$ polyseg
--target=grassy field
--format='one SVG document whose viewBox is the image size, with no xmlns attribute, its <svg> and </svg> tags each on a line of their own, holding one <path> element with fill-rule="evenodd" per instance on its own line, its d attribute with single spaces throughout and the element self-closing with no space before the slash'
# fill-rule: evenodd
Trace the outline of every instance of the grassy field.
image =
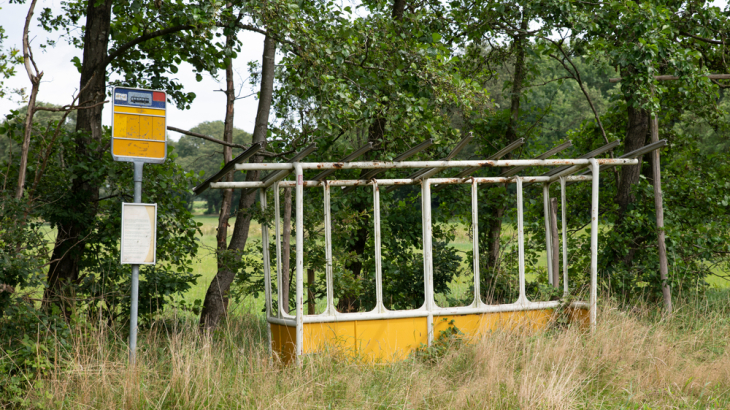
<svg viewBox="0 0 730 410">
<path fill-rule="evenodd" d="M 202 334 L 197 327 L 197 318 L 186 312 L 170 310 L 139 332 L 137 367 L 128 366 L 126 345 L 128 328 L 74 324 L 68 346 L 58 345 L 52 356 L 67 359 L 55 361 L 44 375 L 23 374 L 30 386 L 17 395 L 18 405 L 10 408 L 131 409 L 594 409 L 730 409 L 730 289 L 717 286 L 698 299 L 675 299 L 675 315 L 671 318 L 662 317 L 657 306 L 623 306 L 601 294 L 597 327 L 594 333 L 556 321 L 549 329 L 497 331 L 477 340 L 459 336 L 437 342 L 438 348 L 397 363 L 380 363 L 334 348 L 305 358 L 301 367 L 284 364 L 268 353 L 266 325 L 260 313 L 262 299 L 249 299 L 233 308 L 235 312 L 214 334 Z M 216 270 L 214 256 L 216 217 L 197 216 L 202 225 L 201 250 L 194 269 L 201 275 L 197 285 L 184 296 L 187 300 L 201 299 Z M 471 248 L 465 231 L 460 230 L 455 245 L 460 251 Z M 252 225 L 251 237 L 260 237 L 260 226 Z M 452 286 L 466 286 L 466 279 L 458 278 Z"/>
<path fill-rule="evenodd" d="M 656 306 L 621 307 L 602 300 L 597 329 L 592 333 L 573 327 L 558 326 L 542 331 L 496 331 L 480 339 L 458 338 L 444 341 L 442 354 L 421 355 L 393 364 L 371 362 L 337 349 L 305 357 L 302 367 L 282 364 L 267 353 L 265 325 L 259 315 L 237 315 L 213 334 L 200 334 L 193 319 L 171 313 L 140 332 L 137 367 L 127 366 L 126 329 L 75 327 L 69 348 L 56 354 L 66 354 L 71 358 L 40 378 L 27 377 L 34 382 L 20 397 L 24 408 L 121 409 L 570 409 L 730 409 L 730 291 L 711 290 L 703 300 L 678 300 L 676 315 L 669 321 L 656 314 Z"/>
</svg>

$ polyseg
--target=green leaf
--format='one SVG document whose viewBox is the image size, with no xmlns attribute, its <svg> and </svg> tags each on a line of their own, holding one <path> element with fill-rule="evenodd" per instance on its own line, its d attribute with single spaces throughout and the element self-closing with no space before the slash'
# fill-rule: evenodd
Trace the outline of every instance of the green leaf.
<svg viewBox="0 0 730 410">
<path fill-rule="evenodd" d="M 82 69 L 82 65 L 81 61 L 78 56 L 74 56 L 71 60 L 71 61 L 76 68 L 79 73 L 81 73 Z"/>
</svg>

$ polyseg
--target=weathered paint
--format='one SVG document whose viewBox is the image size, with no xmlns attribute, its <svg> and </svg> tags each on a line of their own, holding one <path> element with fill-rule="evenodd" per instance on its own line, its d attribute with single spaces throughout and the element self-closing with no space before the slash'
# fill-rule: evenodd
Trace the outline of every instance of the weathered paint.
<svg viewBox="0 0 730 410">
<path fill-rule="evenodd" d="M 120 156 L 140 157 L 149 158 L 164 158 L 165 154 L 166 144 L 164 141 L 159 142 L 153 141 L 130 140 L 116 139 L 113 148 L 113 155 Z"/>
<path fill-rule="evenodd" d="M 286 362 L 296 360 L 301 365 L 301 356 L 333 347 L 370 360 L 392 361 L 404 358 L 420 345 L 431 345 L 436 337 L 452 323 L 470 338 L 482 336 L 495 329 L 542 329 L 548 324 L 554 309 L 561 309 L 561 301 L 529 301 L 526 294 L 524 252 L 523 183 L 544 182 L 547 200 L 549 183 L 560 180 L 563 209 L 564 291 L 568 291 L 565 198 L 566 182 L 593 181 L 592 224 L 597 223 L 599 172 L 602 166 L 633 165 L 638 161 L 634 158 L 604 159 L 587 158 L 551 160 L 547 158 L 571 145 L 568 141 L 533 160 L 499 160 L 495 158 L 484 161 L 400 161 L 409 155 L 405 153 L 392 162 L 377 161 L 322 163 L 300 163 L 301 159 L 314 149 L 314 144 L 301 152 L 289 163 L 263 163 L 235 164 L 237 170 L 276 170 L 259 181 L 210 183 L 210 188 L 266 188 L 274 184 L 275 196 L 275 221 L 278 289 L 281 287 L 281 253 L 279 188 L 296 187 L 296 316 L 280 310 L 274 315 L 270 307 L 272 295 L 270 286 L 266 289 L 267 313 L 270 329 L 272 350 Z M 438 307 L 434 301 L 431 232 L 431 185 L 472 184 L 472 223 L 478 219 L 477 184 L 507 184 L 516 183 L 517 210 L 519 298 L 513 303 L 498 305 L 486 305 L 477 297 L 469 307 Z M 352 187 L 373 185 L 376 276 L 376 308 L 369 312 L 337 313 L 333 301 L 330 192 L 331 186 L 342 187 L 343 193 Z M 422 184 L 423 259 L 425 305 L 417 309 L 404 311 L 388 311 L 382 304 L 382 272 L 380 248 L 380 186 Z M 302 233 L 304 187 L 324 187 L 327 308 L 320 315 L 303 315 L 303 242 Z M 594 226 L 591 237 L 591 302 L 573 302 L 568 309 L 568 319 L 586 326 L 595 326 L 596 304 L 596 287 L 597 230 Z M 512 167 L 498 177 L 473 177 L 429 178 L 430 174 L 449 167 L 477 168 L 486 167 Z M 412 176 L 404 179 L 373 179 L 381 169 L 424 168 Z M 372 169 L 357 180 L 323 180 L 336 169 Z M 522 176 L 518 173 L 529 166 L 559 166 L 554 170 L 541 176 Z M 311 181 L 304 181 L 303 171 L 312 169 L 326 169 Z M 474 290 L 478 296 L 480 276 L 478 268 L 474 272 Z M 590 166 L 592 174 L 575 176 L 570 174 Z M 474 266 L 478 267 L 479 245 L 474 241 Z M 296 173 L 295 181 L 282 181 L 292 170 Z M 547 251 L 559 245 L 546 238 Z M 270 266 L 265 262 L 264 267 L 268 284 Z M 428 141 L 410 151 L 428 146 Z M 477 238 L 476 227 L 472 235 Z"/>
<path fill-rule="evenodd" d="M 328 351 L 334 351 L 350 355 L 365 361 L 378 362 L 392 362 L 405 359 L 416 349 L 428 343 L 428 325 L 426 317 L 374 320 L 359 320 L 325 323 L 304 323 L 304 332 L 303 354 L 313 354 Z M 548 326 L 553 314 L 553 309 L 476 314 L 434 316 L 433 323 L 435 339 L 452 325 L 459 329 L 464 335 L 464 339 L 473 342 L 497 330 L 540 330 Z M 271 349 L 284 363 L 295 361 L 296 343 L 296 327 L 271 323 Z M 568 316 L 570 320 L 584 325 L 588 325 L 588 311 L 584 309 L 568 309 Z"/>
</svg>

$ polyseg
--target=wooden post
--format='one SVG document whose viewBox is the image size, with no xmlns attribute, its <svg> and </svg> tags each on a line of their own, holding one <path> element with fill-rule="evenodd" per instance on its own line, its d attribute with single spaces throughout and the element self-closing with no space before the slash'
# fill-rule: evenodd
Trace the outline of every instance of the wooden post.
<svg viewBox="0 0 730 410">
<path fill-rule="evenodd" d="M 664 226 L 663 204 L 663 200 L 661 188 L 660 157 L 659 150 L 655 150 L 651 153 L 652 163 L 653 184 L 655 204 L 656 222 L 658 233 L 657 241 L 658 245 L 658 253 L 660 265 L 660 278 L 662 281 L 662 290 L 665 308 L 668 316 L 672 314 L 672 305 L 671 290 L 667 282 L 668 278 L 668 262 L 666 250 Z M 658 118 L 656 113 L 651 115 L 650 126 L 650 135 L 652 144 L 659 141 L 658 127 Z M 670 81 L 680 79 L 676 76 L 664 75 L 662 76 L 653 76 L 656 81 Z M 709 74 L 704 76 L 711 79 L 730 79 L 730 74 Z M 611 78 L 608 82 L 615 83 L 621 81 L 621 78 Z M 654 94 L 654 87 L 652 84 L 652 98 Z"/>
<path fill-rule="evenodd" d="M 672 301 L 670 285 L 667 283 L 668 277 L 668 264 L 665 240 L 663 206 L 663 198 L 661 188 L 660 159 L 660 153 L 658 149 L 652 152 L 652 169 L 655 207 L 657 232 L 658 250 L 660 274 L 660 278 L 662 281 L 662 290 L 665 308 L 667 315 L 672 315 Z M 659 142 L 658 129 L 658 118 L 655 112 L 651 117 L 650 125 L 651 143 Z"/>
<path fill-rule="evenodd" d="M 552 266 L 553 286 L 558 289 L 560 288 L 559 247 L 560 242 L 559 241 L 557 225 L 557 198 L 550 198 L 550 225 L 552 241 L 552 252 L 551 259 Z"/>
</svg>

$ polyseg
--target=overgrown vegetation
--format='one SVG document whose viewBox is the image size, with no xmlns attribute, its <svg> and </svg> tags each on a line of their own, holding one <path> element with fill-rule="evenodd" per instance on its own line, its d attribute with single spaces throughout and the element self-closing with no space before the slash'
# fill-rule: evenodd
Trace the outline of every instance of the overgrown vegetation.
<svg viewBox="0 0 730 410">
<path fill-rule="evenodd" d="M 141 334 L 137 368 L 127 367 L 126 332 L 107 327 L 72 326 L 65 344 L 55 343 L 57 354 L 65 356 L 65 360 L 44 364 L 40 369 L 28 367 L 10 374 L 0 373 L 3 400 L 23 408 L 253 408 L 337 408 L 366 409 L 397 408 L 426 409 L 518 408 L 551 409 L 604 408 L 608 409 L 727 408 L 730 404 L 730 357 L 728 350 L 730 295 L 727 291 L 710 291 L 706 298 L 680 300 L 673 321 L 663 320 L 653 305 L 637 304 L 625 307 L 607 300 L 600 313 L 596 332 L 590 334 L 575 326 L 555 331 L 497 331 L 482 339 L 450 344 L 438 354 L 414 357 L 394 364 L 372 363 L 363 358 L 335 350 L 306 357 L 302 367 L 284 365 L 268 355 L 265 323 L 256 313 L 234 317 L 215 334 L 200 334 L 195 318 L 171 311 Z M 5 367 L 10 352 L 5 350 L 0 361 Z M 31 338 L 29 350 L 34 351 L 35 339 Z M 45 377 L 35 377 L 40 370 Z"/>
<path fill-rule="evenodd" d="M 730 158 L 728 80 L 707 75 L 726 72 L 730 11 L 703 1 L 524 1 L 508 0 L 429 2 L 370 0 L 351 5 L 332 1 L 141 2 L 136 0 L 63 0 L 59 7 L 36 10 L 37 0 L 16 1 L 28 5 L 21 49 L 7 45 L 5 29 L 0 27 L 0 98 L 15 94 L 23 107 L 6 114 L 0 126 L 0 405 L 11 407 L 260 407 L 277 403 L 283 407 L 539 407 L 728 407 L 728 292 L 710 288 L 709 278 L 728 277 L 730 262 Z M 657 229 L 654 187 L 658 180 L 647 154 L 638 165 L 603 171 L 600 187 L 599 278 L 602 312 L 597 332 L 588 335 L 561 317 L 545 332 L 497 332 L 479 340 L 466 340 L 455 327 L 407 361 L 383 366 L 336 350 L 307 358 L 303 368 L 286 367 L 267 354 L 260 299 L 263 288 L 261 245 L 251 228 L 273 221 L 273 206 L 262 212 L 255 191 L 209 191 L 196 198 L 190 189 L 254 143 L 262 147 L 249 161 L 286 162 L 307 146 L 318 145 L 306 161 L 336 161 L 366 144 L 373 147 L 361 160 L 389 160 L 429 140 L 433 145 L 408 159 L 441 159 L 467 134 L 475 137 L 454 159 L 490 158 L 504 146 L 524 139 L 524 144 L 504 158 L 531 158 L 569 140 L 572 145 L 557 156 L 576 157 L 615 141 L 619 145 L 600 157 L 625 155 L 650 143 L 653 118 L 668 147 L 661 150 L 665 228 Z M 169 148 L 165 163 L 146 167 L 142 202 L 158 203 L 157 265 L 142 268 L 140 307 L 142 335 L 138 368 L 126 366 L 125 336 L 129 318 L 130 268 L 119 264 L 120 204 L 132 198 L 132 168 L 111 159 L 109 130 L 101 122 L 109 85 L 165 89 L 171 103 L 184 110 L 197 96 L 185 89 L 175 75 L 185 62 L 201 80 L 203 73 L 225 81 L 224 122 L 202 122 Z M 479 219 L 472 222 L 466 186 L 434 187 L 433 203 L 434 288 L 439 305 L 467 305 L 477 297 L 490 304 L 513 303 L 517 294 L 514 185 L 479 186 Z M 334 297 L 339 311 L 365 311 L 375 306 L 374 239 L 371 187 L 332 191 Z M 418 308 L 424 303 L 420 193 L 416 186 L 381 192 L 384 303 L 390 309 Z M 568 188 L 569 295 L 548 285 L 544 256 L 543 205 L 536 184 L 524 190 L 529 300 L 573 300 L 585 290 L 589 277 L 589 186 L 579 183 Z M 47 67 L 37 67 L 31 50 L 53 45 L 58 40 L 77 47 L 78 91 L 64 107 L 37 102 Z M 325 294 L 321 191 L 308 190 L 305 200 L 304 243 L 308 295 L 319 310 Z M 249 83 L 259 102 L 252 133 L 234 128 L 234 104 L 242 89 L 233 76 L 243 30 L 263 35 L 262 61 L 249 63 Z M 193 214 L 195 199 L 206 201 L 207 214 L 218 214 L 217 226 L 203 236 Z M 293 302 L 293 251 L 282 262 L 284 303 Z M 470 277 L 474 261 L 469 239 L 478 241 L 482 294 L 476 296 Z M 4 83 L 24 66 L 31 89 L 8 90 Z M 660 269 L 657 238 L 666 233 L 668 273 Z M 261 179 L 259 171 L 224 175 L 224 181 Z M 677 313 L 655 309 L 660 299 L 677 299 Z M 296 234 L 287 222 L 282 245 L 287 255 Z M 360 170 L 339 170 L 337 178 L 373 178 Z M 257 299 L 248 315 L 239 316 L 230 308 Z M 281 219 L 288 221 L 291 196 L 283 192 Z M 375 178 L 406 178 L 406 170 L 388 170 Z M 47 44 L 32 44 L 38 29 L 51 33 Z M 497 176 L 502 170 L 482 168 L 474 176 Z M 207 263 L 205 272 L 192 270 L 202 257 Z M 541 174 L 542 169 L 525 169 L 522 174 Z"/>
</svg>

